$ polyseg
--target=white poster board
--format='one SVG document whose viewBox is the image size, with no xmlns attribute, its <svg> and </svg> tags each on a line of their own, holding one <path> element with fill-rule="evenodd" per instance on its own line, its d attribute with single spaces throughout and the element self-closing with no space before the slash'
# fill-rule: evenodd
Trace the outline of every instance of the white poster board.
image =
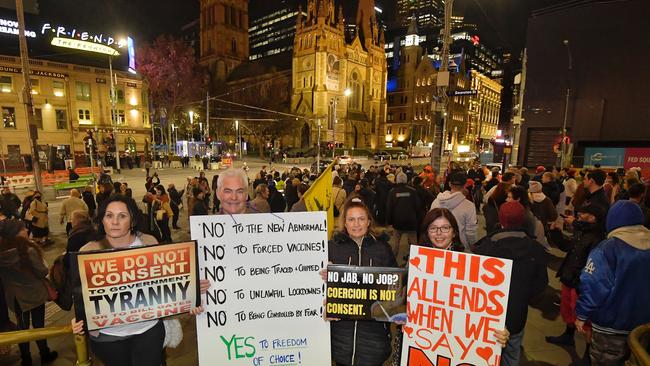
<svg viewBox="0 0 650 366">
<path fill-rule="evenodd" d="M 199 361 L 199 365 L 250 365 L 254 366 L 289 365 L 331 366 L 329 324 L 322 319 L 325 284 L 318 273 L 327 263 L 327 224 L 325 212 L 301 212 L 295 213 L 195 216 L 190 217 L 191 237 L 198 241 L 199 277 L 209 279 L 213 284 L 203 299 L 206 311 L 196 318 Z"/>
<path fill-rule="evenodd" d="M 403 327 L 404 333 L 402 347 L 401 366 L 465 365 L 472 366 L 500 366 L 501 347 L 496 341 L 493 331 L 504 329 L 512 266 L 511 260 L 416 246 L 411 246 L 409 265 L 409 283 L 407 289 L 407 324 Z"/>
</svg>

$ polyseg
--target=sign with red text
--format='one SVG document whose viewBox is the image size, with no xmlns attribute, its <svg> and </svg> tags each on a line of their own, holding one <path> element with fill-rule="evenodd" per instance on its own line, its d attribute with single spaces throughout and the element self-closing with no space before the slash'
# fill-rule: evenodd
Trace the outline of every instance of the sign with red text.
<svg viewBox="0 0 650 366">
<path fill-rule="evenodd" d="M 496 341 L 494 330 L 504 330 L 512 264 L 511 260 L 417 246 L 412 246 L 410 251 L 409 270 L 409 282 L 407 288 L 407 323 L 403 328 L 404 334 L 402 346 L 401 366 L 500 366 L 501 347 Z"/>
<path fill-rule="evenodd" d="M 643 170 L 650 170 L 650 148 L 626 148 L 625 150 L 624 167 L 626 170 L 635 167 L 641 168 Z"/>
<path fill-rule="evenodd" d="M 196 241 L 181 243 L 138 247 L 126 249 L 78 253 L 77 260 L 82 289 L 81 293 L 85 309 L 86 323 L 90 331 L 113 326 L 140 322 L 189 312 L 191 308 L 198 305 Z"/>
</svg>

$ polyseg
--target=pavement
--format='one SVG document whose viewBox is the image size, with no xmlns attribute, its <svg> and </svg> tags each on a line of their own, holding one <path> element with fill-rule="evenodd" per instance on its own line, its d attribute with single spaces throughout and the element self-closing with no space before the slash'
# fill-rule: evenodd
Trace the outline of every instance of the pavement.
<svg viewBox="0 0 650 366">
<path fill-rule="evenodd" d="M 584 352 L 585 344 L 583 336 L 576 334 L 576 347 L 563 347 L 547 343 L 543 337 L 550 335 L 560 335 L 565 329 L 559 313 L 559 294 L 561 285 L 555 276 L 563 257 L 563 253 L 555 248 L 548 254 L 548 267 L 549 285 L 540 300 L 530 306 L 525 331 L 521 364 L 526 366 L 567 365 L 577 361 Z M 198 365 L 196 338 L 196 330 L 193 318 L 188 315 L 180 318 L 184 333 L 184 339 L 177 349 L 167 349 L 167 366 Z M 50 265 L 58 255 L 64 252 L 66 243 L 65 226 L 59 224 L 59 211 L 62 199 L 48 199 L 51 236 L 55 243 L 44 248 L 45 260 Z M 59 353 L 59 357 L 50 366 L 67 366 L 76 363 L 73 337 L 72 335 L 48 339 L 48 346 Z M 144 169 L 123 170 L 120 174 L 114 174 L 113 180 L 127 182 L 133 191 L 133 196 L 141 206 L 140 198 L 145 194 L 145 174 Z M 184 188 L 187 177 L 199 174 L 189 169 L 157 169 L 162 185 L 173 183 L 180 189 Z M 46 308 L 46 326 L 56 326 L 69 324 L 74 312 L 62 311 L 55 303 L 47 303 Z M 187 212 L 182 209 L 179 224 L 182 229 L 171 231 L 174 241 L 189 240 L 189 234 Z M 0 355 L 0 366 L 9 366 L 20 365 L 20 356 L 17 346 L 13 346 L 9 355 Z M 263 165 L 270 165 L 266 162 L 250 158 L 247 162 L 250 169 L 248 173 L 252 179 Z M 485 234 L 483 217 L 479 215 L 479 238 Z M 32 342 L 31 347 L 34 363 L 39 362 L 36 345 Z M 290 169 L 293 165 L 286 164 L 273 164 L 276 170 Z M 206 171 L 206 175 L 209 182 L 217 172 Z M 362 165 L 367 166 L 374 162 L 362 160 Z M 414 165 L 425 162 L 424 158 L 421 162 L 413 161 Z M 94 365 L 102 365 L 99 361 L 94 360 Z M 239 167 L 241 163 L 236 161 L 234 166 Z M 17 194 L 22 197 L 20 189 Z M 308 168 L 308 165 L 298 167 Z"/>
</svg>

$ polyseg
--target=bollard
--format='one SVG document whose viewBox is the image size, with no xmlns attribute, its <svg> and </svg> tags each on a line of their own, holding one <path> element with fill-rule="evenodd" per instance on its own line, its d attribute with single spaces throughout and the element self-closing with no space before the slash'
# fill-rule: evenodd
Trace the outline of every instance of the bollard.
<svg viewBox="0 0 650 366">
<path fill-rule="evenodd" d="M 93 361 L 89 358 L 88 353 L 87 339 L 85 335 L 74 334 L 77 359 L 76 366 L 91 366 Z"/>
</svg>

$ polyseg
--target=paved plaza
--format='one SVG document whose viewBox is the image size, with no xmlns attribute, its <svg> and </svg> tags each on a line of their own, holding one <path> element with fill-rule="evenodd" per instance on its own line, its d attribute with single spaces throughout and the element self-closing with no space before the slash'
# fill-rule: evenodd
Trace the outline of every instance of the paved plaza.
<svg viewBox="0 0 650 366">
<path fill-rule="evenodd" d="M 565 327 L 560 317 L 558 304 L 560 284 L 555 275 L 564 254 L 555 248 L 549 255 L 548 268 L 549 286 L 541 299 L 530 307 L 523 345 L 524 353 L 521 365 L 568 365 L 577 360 L 579 356 L 568 348 L 545 343 L 544 336 L 561 334 Z M 184 338 L 179 348 L 167 350 L 168 366 L 197 365 L 196 334 L 194 319 L 185 315 L 181 319 L 184 331 Z M 49 199 L 51 233 L 55 243 L 45 248 L 46 261 L 50 263 L 65 250 L 66 240 L 64 226 L 59 225 L 59 210 L 62 199 Z M 72 365 L 76 360 L 72 335 L 63 337 L 53 338 L 48 341 L 50 348 L 59 352 L 59 358 L 50 365 L 57 366 Z M 142 206 L 141 199 L 145 192 L 145 173 L 143 169 L 122 170 L 122 174 L 115 174 L 112 179 L 127 182 L 132 189 L 134 199 Z M 157 171 L 163 185 L 174 183 L 179 190 L 184 188 L 187 177 L 199 174 L 189 169 L 162 169 Z M 46 308 L 46 326 L 68 325 L 74 313 L 60 310 L 54 303 L 47 303 Z M 179 223 L 181 230 L 172 230 L 172 236 L 175 241 L 189 240 L 187 212 L 182 209 Z M 0 357 L 0 365 L 20 365 L 20 359 L 18 348 L 14 346 L 10 355 Z M 262 165 L 269 165 L 261 161 L 249 161 L 249 175 L 252 179 Z M 584 342 L 581 335 L 576 335 L 576 346 L 578 354 L 582 355 L 584 351 Z M 35 363 L 38 364 L 38 352 L 34 343 L 32 343 L 32 353 Z M 283 171 L 292 165 L 275 164 L 276 170 Z M 219 172 L 207 171 L 206 175 L 209 181 Z M 483 217 L 479 216 L 479 227 L 483 228 Z M 363 161 L 364 166 L 374 163 L 371 161 Z M 485 231 L 480 228 L 479 238 Z M 424 162 L 412 162 L 416 165 Z M 21 191 L 16 192 L 21 196 Z M 239 166 L 236 161 L 235 166 Z"/>
</svg>

